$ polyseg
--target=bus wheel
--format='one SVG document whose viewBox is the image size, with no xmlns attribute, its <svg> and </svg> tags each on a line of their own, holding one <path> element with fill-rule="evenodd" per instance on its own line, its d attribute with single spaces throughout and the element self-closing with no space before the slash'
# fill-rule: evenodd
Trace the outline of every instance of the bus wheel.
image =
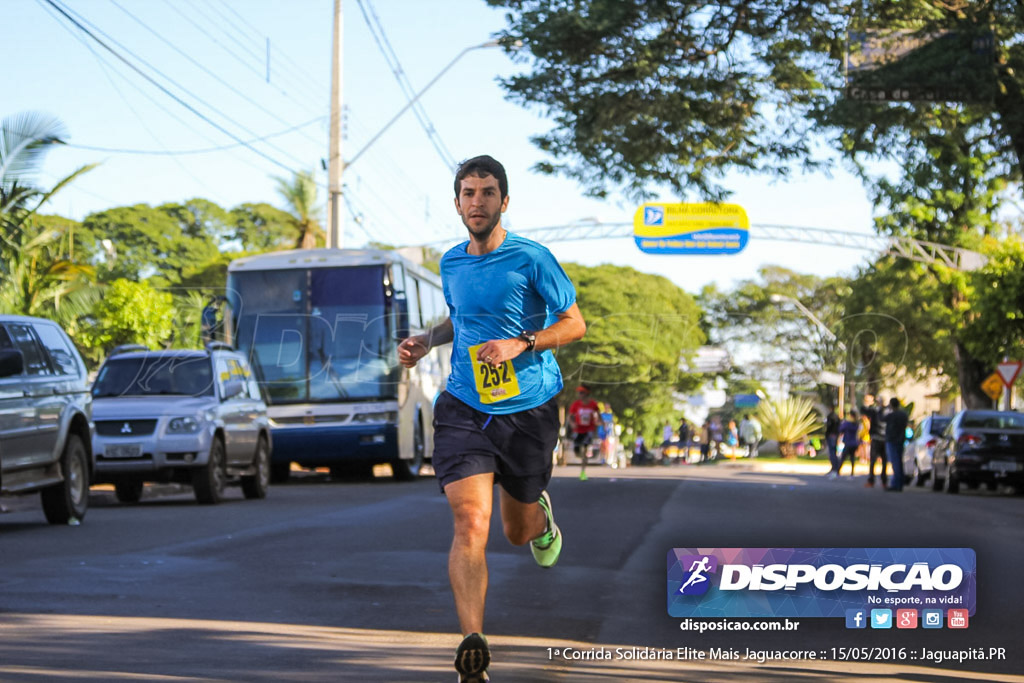
<svg viewBox="0 0 1024 683">
<path fill-rule="evenodd" d="M 413 458 L 409 460 L 396 459 L 391 463 L 394 479 L 400 481 L 412 481 L 419 477 L 425 459 L 425 441 L 421 416 L 418 412 L 414 419 L 413 432 Z"/>
</svg>

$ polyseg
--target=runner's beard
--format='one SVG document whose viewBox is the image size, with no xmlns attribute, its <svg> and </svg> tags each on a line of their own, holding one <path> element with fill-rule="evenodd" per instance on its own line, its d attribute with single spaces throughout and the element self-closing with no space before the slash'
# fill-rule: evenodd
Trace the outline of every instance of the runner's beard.
<svg viewBox="0 0 1024 683">
<path fill-rule="evenodd" d="M 468 219 L 463 216 L 463 222 L 470 234 L 472 238 L 476 241 L 483 243 L 487 241 L 500 221 L 501 217 L 501 213 L 497 212 L 486 227 L 478 231 L 476 231 L 471 227 Z"/>
</svg>

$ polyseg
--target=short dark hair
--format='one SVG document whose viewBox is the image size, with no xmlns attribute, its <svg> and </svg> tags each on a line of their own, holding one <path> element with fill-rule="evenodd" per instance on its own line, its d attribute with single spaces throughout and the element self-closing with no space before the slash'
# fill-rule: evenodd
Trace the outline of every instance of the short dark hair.
<svg viewBox="0 0 1024 683">
<path fill-rule="evenodd" d="M 508 193 L 508 184 L 506 172 L 502 164 L 489 155 L 482 155 L 462 161 L 457 169 L 454 184 L 455 197 L 459 198 L 462 179 L 471 175 L 482 178 L 488 176 L 493 176 L 498 182 L 501 197 L 503 201 Z"/>
<path fill-rule="evenodd" d="M 895 408 L 901 407 L 900 406 L 900 402 L 898 398 L 894 397 L 890 399 L 889 403 L 890 407 Z"/>
</svg>

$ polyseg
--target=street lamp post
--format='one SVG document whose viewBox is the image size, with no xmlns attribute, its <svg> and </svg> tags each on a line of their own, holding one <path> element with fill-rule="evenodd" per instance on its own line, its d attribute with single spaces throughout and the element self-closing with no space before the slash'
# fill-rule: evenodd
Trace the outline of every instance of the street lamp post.
<svg viewBox="0 0 1024 683">
<path fill-rule="evenodd" d="M 340 146 L 336 158 L 332 157 L 335 162 L 329 166 L 329 206 L 335 208 L 330 214 L 330 226 L 328 232 L 328 247 L 341 248 L 343 241 L 340 214 L 340 201 L 343 192 L 341 178 L 345 170 L 357 161 L 369 147 L 377 141 L 404 113 L 414 106 L 424 93 L 430 88 L 464 56 L 474 50 L 500 46 L 499 40 L 491 40 L 465 48 L 459 53 L 403 106 L 381 129 L 369 139 L 367 143 L 346 162 L 340 159 Z M 518 48 L 522 44 L 517 42 L 514 47 Z M 332 111 L 332 122 L 335 115 Z M 340 104 L 340 96 L 336 99 Z"/>
<path fill-rule="evenodd" d="M 844 410 L 845 390 L 846 356 L 846 346 L 820 319 L 797 299 L 786 295 L 778 294 L 771 294 L 769 298 L 771 302 L 776 303 L 788 302 L 793 304 L 799 311 L 820 329 L 829 340 L 835 342 L 843 352 L 843 359 L 839 381 L 839 399 L 838 412 L 841 417 L 845 416 Z"/>
</svg>

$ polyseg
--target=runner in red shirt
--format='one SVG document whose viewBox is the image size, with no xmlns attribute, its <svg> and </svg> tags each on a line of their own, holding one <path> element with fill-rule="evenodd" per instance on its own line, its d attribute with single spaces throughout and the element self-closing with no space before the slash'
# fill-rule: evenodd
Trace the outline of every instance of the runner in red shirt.
<svg viewBox="0 0 1024 683">
<path fill-rule="evenodd" d="M 589 452 L 589 447 L 596 432 L 600 417 L 600 405 L 590 397 L 590 390 L 582 385 L 577 388 L 577 399 L 571 405 L 569 410 L 570 422 L 574 436 L 574 450 L 581 463 L 580 481 L 587 480 L 586 469 Z"/>
</svg>

